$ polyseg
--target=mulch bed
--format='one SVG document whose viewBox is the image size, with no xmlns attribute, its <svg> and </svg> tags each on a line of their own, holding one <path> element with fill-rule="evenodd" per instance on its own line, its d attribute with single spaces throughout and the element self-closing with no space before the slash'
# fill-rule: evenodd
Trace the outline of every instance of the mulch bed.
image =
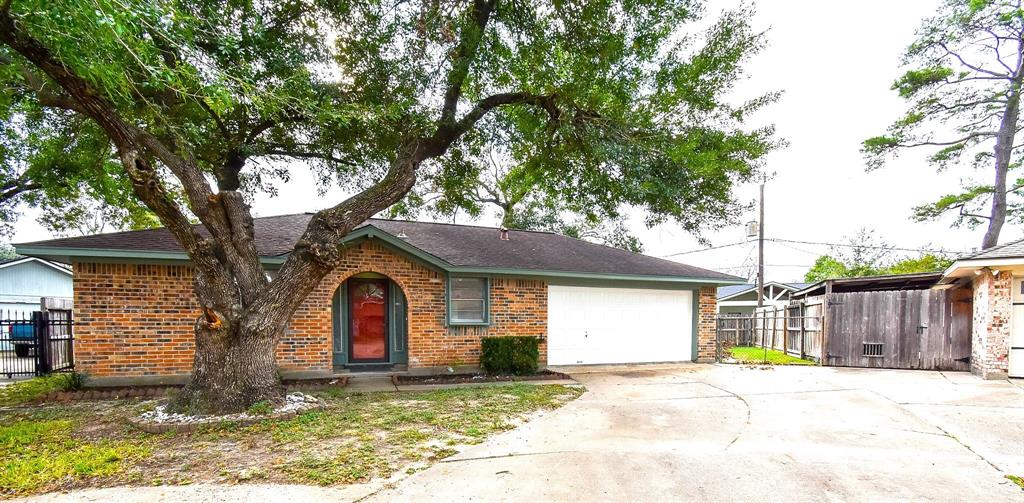
<svg viewBox="0 0 1024 503">
<path fill-rule="evenodd" d="M 545 370 L 534 374 L 525 375 L 487 374 L 480 373 L 474 374 L 452 374 L 421 376 L 393 375 L 392 382 L 397 385 L 425 385 L 448 384 L 479 383 L 496 382 L 550 380 L 571 379 L 567 374 Z"/>
</svg>

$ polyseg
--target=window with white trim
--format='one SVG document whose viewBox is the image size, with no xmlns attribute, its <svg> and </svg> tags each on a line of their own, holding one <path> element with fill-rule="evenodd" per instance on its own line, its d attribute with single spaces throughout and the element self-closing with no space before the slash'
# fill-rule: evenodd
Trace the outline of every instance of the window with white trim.
<svg viewBox="0 0 1024 503">
<path fill-rule="evenodd" d="M 486 324 L 488 320 L 488 283 L 487 278 L 473 277 L 455 277 L 449 279 L 449 321 L 453 324 Z"/>
</svg>

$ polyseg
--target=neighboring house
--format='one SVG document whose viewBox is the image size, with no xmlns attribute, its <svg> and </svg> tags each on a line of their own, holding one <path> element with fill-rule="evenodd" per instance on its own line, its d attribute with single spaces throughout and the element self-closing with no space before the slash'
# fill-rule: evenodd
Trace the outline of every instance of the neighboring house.
<svg viewBox="0 0 1024 503">
<path fill-rule="evenodd" d="M 718 314 L 732 316 L 751 316 L 758 304 L 757 299 L 757 284 L 746 283 L 748 284 L 729 285 L 718 288 L 717 292 Z M 763 305 L 780 307 L 788 304 L 792 293 L 809 285 L 808 283 L 783 283 L 771 281 L 764 284 Z"/>
<path fill-rule="evenodd" d="M 970 285 L 973 289 L 973 323 L 971 371 L 985 378 L 1002 379 L 1008 377 L 1024 377 L 1024 240 L 1018 240 L 959 258 L 945 272 L 941 283 Z"/>
<path fill-rule="evenodd" d="M 40 310 L 42 297 L 71 300 L 73 293 L 71 268 L 55 262 L 33 257 L 18 257 L 0 261 L 0 319 L 29 319 L 32 312 Z"/>
<path fill-rule="evenodd" d="M 340 371 L 381 368 L 412 373 L 443 372 L 450 368 L 477 366 L 482 336 L 529 335 L 542 337 L 541 364 L 548 365 L 712 360 L 714 356 L 716 287 L 743 282 L 741 278 L 545 232 L 505 231 L 487 227 L 372 219 L 341 240 L 347 247 L 342 264 L 319 283 L 295 314 L 276 352 L 284 377 L 324 377 Z M 114 384 L 182 381 L 192 368 L 193 322 L 199 313 L 192 292 L 192 269 L 182 249 L 167 230 L 155 229 L 19 244 L 18 252 L 73 265 L 76 316 L 75 369 L 88 373 L 96 384 Z M 308 213 L 255 219 L 256 246 L 270 275 L 279 268 L 312 217 Z"/>
</svg>

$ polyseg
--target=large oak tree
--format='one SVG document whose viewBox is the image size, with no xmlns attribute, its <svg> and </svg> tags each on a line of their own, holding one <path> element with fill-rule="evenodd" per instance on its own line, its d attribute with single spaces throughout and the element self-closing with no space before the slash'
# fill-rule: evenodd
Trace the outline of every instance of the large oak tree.
<svg viewBox="0 0 1024 503">
<path fill-rule="evenodd" d="M 731 106 L 726 98 L 745 58 L 763 43 L 746 22 L 746 13 L 725 13 L 705 35 L 686 30 L 703 14 L 698 0 L 578 1 L 464 0 L 460 1 L 226 0 L 7 0 L 0 7 L 5 83 L 62 117 L 88 119 L 106 138 L 133 193 L 181 243 L 195 268 L 194 290 L 203 312 L 195 321 L 195 355 L 192 379 L 171 405 L 178 410 L 211 413 L 239 411 L 260 400 L 279 400 L 284 390 L 277 378 L 274 350 L 293 312 L 345 253 L 340 239 L 368 218 L 402 200 L 422 176 L 437 180 L 474 176 L 477 148 L 493 144 L 530 149 L 534 168 L 568 197 L 596 194 L 645 209 L 653 221 L 672 219 L 695 231 L 735 215 L 732 185 L 753 176 L 757 161 L 773 144 L 771 128 L 743 129 L 745 116 L 771 99 L 769 95 Z M 286 180 L 297 159 L 309 162 L 328 194 L 337 186 L 354 195 L 316 213 L 277 274 L 269 280 L 255 248 L 249 196 Z M 514 134 L 496 134 L 490 118 L 500 115 Z"/>
</svg>

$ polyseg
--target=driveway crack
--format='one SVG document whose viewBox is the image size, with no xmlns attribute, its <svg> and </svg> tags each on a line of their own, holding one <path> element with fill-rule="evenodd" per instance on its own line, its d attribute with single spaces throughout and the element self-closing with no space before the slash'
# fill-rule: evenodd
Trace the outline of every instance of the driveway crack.
<svg viewBox="0 0 1024 503">
<path fill-rule="evenodd" d="M 556 451 L 531 452 L 517 453 L 512 453 L 496 455 L 483 456 L 452 459 L 445 459 L 438 462 L 440 463 L 456 463 L 470 461 L 484 460 L 531 456 L 547 455 L 554 454 L 564 454 L 577 453 L 581 451 L 567 450 L 560 450 Z"/>
<path fill-rule="evenodd" d="M 708 386 L 717 389 L 734 397 L 741 401 L 746 408 L 746 419 L 743 427 L 738 431 L 736 435 L 726 446 L 723 450 L 728 450 L 732 445 L 736 443 L 744 431 L 751 423 L 752 410 L 748 401 L 744 397 L 725 388 L 706 382 L 702 383 Z"/>
<path fill-rule="evenodd" d="M 945 429 L 922 416 L 907 408 L 901 403 L 873 390 L 865 390 L 891 403 L 905 413 L 918 419 L 942 432 L 943 435 L 951 439 L 973 454 L 979 459 L 983 461 L 1000 473 L 1006 473 L 1001 468 L 975 450 L 969 445 Z"/>
</svg>

